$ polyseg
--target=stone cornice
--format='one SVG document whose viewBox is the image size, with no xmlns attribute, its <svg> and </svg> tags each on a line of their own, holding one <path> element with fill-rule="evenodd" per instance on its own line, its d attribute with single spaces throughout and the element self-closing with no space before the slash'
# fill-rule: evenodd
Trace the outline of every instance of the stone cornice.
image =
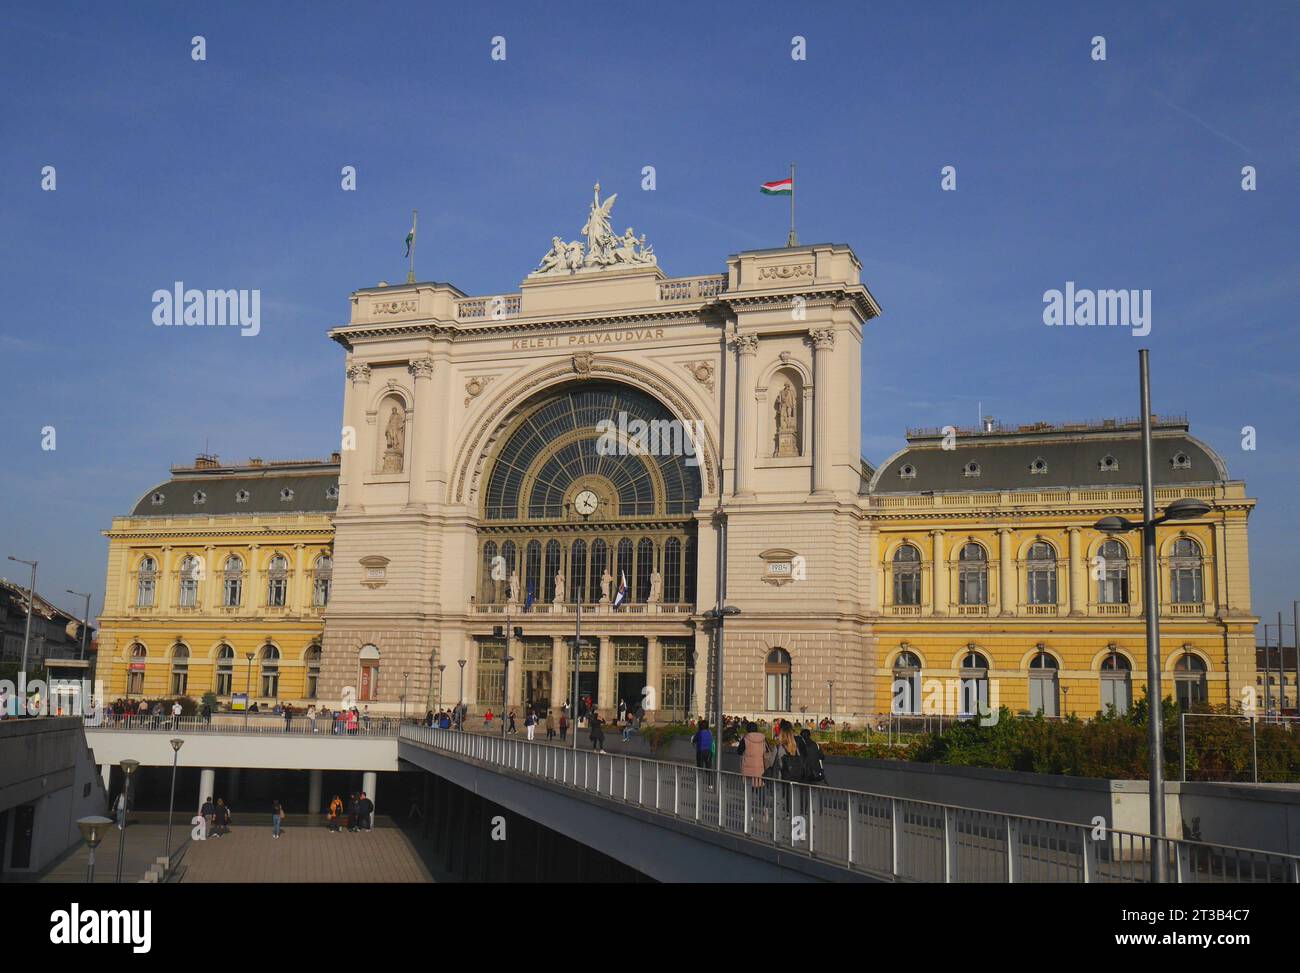
<svg viewBox="0 0 1300 973">
<path fill-rule="evenodd" d="M 260 527 L 238 528 L 204 528 L 196 527 L 190 530 L 176 529 L 152 531 L 112 530 L 100 531 L 108 540 L 143 539 L 158 541 L 173 539 L 185 543 L 197 543 L 200 537 L 256 537 L 273 544 L 275 538 L 282 535 L 298 536 L 323 535 L 331 542 L 334 531 L 332 522 L 314 527 L 277 528 L 268 530 Z"/>
</svg>

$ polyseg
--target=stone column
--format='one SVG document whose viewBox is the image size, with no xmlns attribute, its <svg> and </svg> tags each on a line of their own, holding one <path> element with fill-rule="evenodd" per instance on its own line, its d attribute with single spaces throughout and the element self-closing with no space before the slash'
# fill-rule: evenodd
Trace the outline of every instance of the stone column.
<svg viewBox="0 0 1300 973">
<path fill-rule="evenodd" d="M 946 615 L 949 603 L 948 588 L 948 573 L 943 539 L 944 531 L 940 529 L 930 530 L 932 541 L 932 615 Z"/>
<path fill-rule="evenodd" d="M 832 392 L 831 369 L 831 353 L 834 346 L 835 332 L 830 328 L 810 330 L 810 336 L 814 349 L 814 419 L 812 492 L 816 494 L 831 494 L 831 421 L 830 417 Z"/>
<path fill-rule="evenodd" d="M 214 806 L 217 796 L 214 792 L 215 786 L 215 769 L 205 768 L 201 770 L 200 781 L 198 792 L 198 801 L 197 808 L 201 809 L 205 801 L 210 798 L 213 800 Z"/>
<path fill-rule="evenodd" d="M 559 709 L 568 698 L 571 691 L 571 675 L 568 662 L 568 646 L 563 637 L 559 636 L 552 636 L 552 653 L 551 676 L 552 683 L 551 696 L 551 710 L 555 712 L 554 719 L 558 722 Z"/>
<path fill-rule="evenodd" d="M 377 798 L 376 794 L 377 782 L 377 773 L 372 771 L 363 772 L 362 790 L 369 799 L 375 806 L 375 810 L 372 814 L 372 828 L 373 826 L 373 814 L 377 813 Z"/>
<path fill-rule="evenodd" d="M 312 814 L 323 813 L 322 796 L 322 770 L 309 770 L 309 789 L 307 813 Z"/>
<path fill-rule="evenodd" d="M 646 684 L 654 689 L 654 710 L 647 709 L 646 719 L 653 723 L 655 714 L 662 704 L 662 647 L 657 636 L 649 636 L 647 640 Z M 629 701 L 629 705 L 635 706 L 634 701 Z"/>
<path fill-rule="evenodd" d="M 428 356 L 411 360 L 407 366 L 414 379 L 414 400 L 415 420 L 410 442 L 410 455 L 406 457 L 406 467 L 409 475 L 408 506 L 419 506 L 428 503 L 427 469 L 429 454 L 437 446 L 434 425 L 436 418 L 433 413 L 431 383 L 434 371 L 434 360 Z"/>
<path fill-rule="evenodd" d="M 426 444 L 431 452 L 428 466 L 430 470 L 429 479 L 434 484 L 437 492 L 428 494 L 429 501 L 440 502 L 446 497 L 446 487 L 449 480 L 448 468 L 451 461 L 448 455 L 450 444 L 450 438 L 436 423 L 432 423 L 437 434 L 433 439 L 426 439 Z M 433 375 L 431 389 L 438 391 L 445 405 L 448 401 L 451 370 L 451 363 L 445 351 L 438 357 L 433 359 Z M 432 403 L 433 397 L 432 393 L 429 398 Z M 420 421 L 417 416 L 417 428 Z"/>
<path fill-rule="evenodd" d="M 602 718 L 609 721 L 611 709 L 617 706 L 617 702 L 614 698 L 615 679 L 612 642 L 610 636 L 599 636 L 599 674 L 596 707 L 601 713 Z"/>
<path fill-rule="evenodd" d="M 166 615 L 171 613 L 170 591 L 172 587 L 171 583 L 172 549 L 171 545 L 164 545 L 162 549 L 162 560 L 157 584 L 156 605 L 158 613 Z"/>
<path fill-rule="evenodd" d="M 999 546 L 1000 615 L 1007 616 L 1014 614 L 1016 603 L 1016 577 L 1012 543 L 1013 530 L 1008 527 L 998 528 Z"/>
<path fill-rule="evenodd" d="M 1071 526 L 1068 530 L 1069 542 L 1069 562 L 1068 573 L 1069 585 L 1068 608 L 1070 616 L 1081 616 L 1086 613 L 1087 597 L 1087 587 L 1083 561 L 1081 528 Z"/>
<path fill-rule="evenodd" d="M 341 445 L 340 488 L 340 510 L 359 506 L 366 464 L 362 452 L 361 437 L 371 370 L 369 365 L 362 363 L 350 363 L 346 370 L 348 382 L 345 386 L 344 427 L 350 427 L 351 435 L 350 441 L 345 438 Z"/>
<path fill-rule="evenodd" d="M 758 339 L 756 335 L 737 335 L 733 341 L 738 355 L 737 384 L 737 412 L 736 416 L 734 494 L 738 496 L 753 496 L 752 481 L 755 425 L 754 380 L 753 375 Z"/>
<path fill-rule="evenodd" d="M 248 570 L 242 602 L 242 612 L 256 614 L 260 611 L 263 593 L 261 591 L 261 573 L 258 563 L 260 556 L 260 545 L 252 544 L 249 548 Z"/>
</svg>

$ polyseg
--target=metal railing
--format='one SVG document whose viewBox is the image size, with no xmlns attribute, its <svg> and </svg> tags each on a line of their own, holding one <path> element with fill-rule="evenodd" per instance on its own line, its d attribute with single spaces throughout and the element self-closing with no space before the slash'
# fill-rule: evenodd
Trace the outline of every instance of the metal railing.
<svg viewBox="0 0 1300 973">
<path fill-rule="evenodd" d="M 678 764 L 404 724 L 399 739 L 525 777 L 536 778 L 620 804 L 649 810 L 695 825 L 794 852 L 853 872 L 896 881 L 951 882 L 1148 882 L 1155 840 L 1166 843 L 1169 882 L 1300 882 L 1300 857 L 1176 839 L 1155 839 L 1144 834 L 841 789 L 722 773 Z"/>
<path fill-rule="evenodd" d="M 206 720 L 200 717 L 142 716 L 104 717 L 97 721 L 87 718 L 85 724 L 87 729 L 97 731 L 190 733 L 284 735 L 349 738 L 397 737 L 401 721 L 397 719 L 373 717 L 368 720 L 359 720 L 355 732 L 348 732 L 345 720 L 319 716 L 313 720 L 297 713 L 287 726 L 282 716 L 251 716 L 246 722 L 241 715 L 221 714 Z"/>
<path fill-rule="evenodd" d="M 1262 707 L 1256 715 L 1181 712 L 1179 749 L 1182 781 L 1275 783 L 1300 781 L 1300 766 L 1293 755 L 1300 752 L 1300 743 L 1295 735 L 1300 733 L 1300 718 L 1280 715 Z"/>
</svg>

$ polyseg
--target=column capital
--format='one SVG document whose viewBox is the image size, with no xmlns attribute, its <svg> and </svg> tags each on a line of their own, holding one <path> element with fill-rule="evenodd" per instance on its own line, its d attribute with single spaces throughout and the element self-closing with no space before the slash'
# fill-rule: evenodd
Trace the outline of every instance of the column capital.
<svg viewBox="0 0 1300 973">
<path fill-rule="evenodd" d="M 746 335 L 736 335 L 732 340 L 732 344 L 740 355 L 752 355 L 756 354 L 758 343 L 758 339 L 757 335 L 748 334 Z"/>
<path fill-rule="evenodd" d="M 935 528 L 928 531 L 932 536 L 937 537 L 941 536 L 946 533 L 945 529 L 939 528 Z"/>
<path fill-rule="evenodd" d="M 415 379 L 432 379 L 434 368 L 435 363 L 433 358 L 429 356 L 424 356 L 419 358 L 411 359 L 408 363 L 408 369 Z"/>
<path fill-rule="evenodd" d="M 996 528 L 997 534 L 1005 536 L 1014 533 L 1014 528 L 1007 526 L 1004 526 Z"/>
<path fill-rule="evenodd" d="M 813 345 L 815 350 L 828 350 L 833 348 L 835 340 L 835 331 L 830 328 L 823 328 L 809 330 L 809 337 Z"/>
<path fill-rule="evenodd" d="M 371 375 L 371 367 L 366 363 L 354 363 L 347 364 L 346 371 L 347 377 L 355 384 L 364 384 L 369 382 Z"/>
<path fill-rule="evenodd" d="M 1072 535 L 1076 535 L 1080 533 L 1083 528 L 1078 526 L 1072 526 L 1067 528 L 1068 533 Z"/>
</svg>

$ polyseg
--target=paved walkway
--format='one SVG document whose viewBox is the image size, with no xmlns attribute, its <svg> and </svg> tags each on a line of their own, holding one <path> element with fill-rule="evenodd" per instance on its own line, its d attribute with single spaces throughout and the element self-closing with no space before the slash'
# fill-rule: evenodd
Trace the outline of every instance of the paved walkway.
<svg viewBox="0 0 1300 973">
<path fill-rule="evenodd" d="M 190 841 L 188 827 L 173 826 L 173 848 L 187 844 L 180 864 L 179 881 L 188 882 L 281 883 L 427 883 L 437 880 L 430 864 L 433 855 L 417 832 L 408 833 L 382 817 L 373 831 L 357 833 L 332 833 L 322 824 L 302 823 L 296 827 L 291 822 L 280 839 L 272 839 L 269 816 L 264 825 L 247 824 L 233 829 L 228 835 L 200 842 Z M 123 882 L 138 882 L 165 846 L 165 824 L 132 824 L 126 835 Z M 45 883 L 85 883 L 88 852 L 80 845 L 33 879 Z M 96 853 L 95 885 L 115 882 L 119 832 L 113 828 Z"/>
</svg>

